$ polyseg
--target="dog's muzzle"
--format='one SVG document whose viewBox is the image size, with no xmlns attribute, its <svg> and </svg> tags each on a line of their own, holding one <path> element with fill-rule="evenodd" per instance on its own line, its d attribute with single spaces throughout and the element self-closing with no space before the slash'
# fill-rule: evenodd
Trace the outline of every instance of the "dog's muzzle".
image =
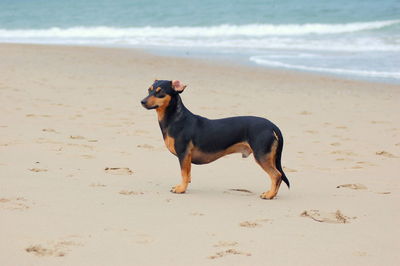
<svg viewBox="0 0 400 266">
<path fill-rule="evenodd" d="M 145 100 L 144 98 L 141 102 L 141 105 L 145 108 L 149 110 L 158 108 L 158 105 L 149 107 L 147 104 L 148 104 L 146 97 Z"/>
</svg>

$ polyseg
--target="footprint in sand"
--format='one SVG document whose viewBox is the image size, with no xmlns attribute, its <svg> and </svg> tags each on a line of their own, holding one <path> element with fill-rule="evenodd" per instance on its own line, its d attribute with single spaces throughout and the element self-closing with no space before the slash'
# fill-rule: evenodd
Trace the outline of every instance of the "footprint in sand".
<svg viewBox="0 0 400 266">
<path fill-rule="evenodd" d="M 236 188 L 234 189 L 229 189 L 229 190 L 224 192 L 224 193 L 233 194 L 249 195 L 253 195 L 254 193 L 251 191 L 246 189 Z"/>
<path fill-rule="evenodd" d="M 303 111 L 298 114 L 302 115 L 311 115 L 312 113 L 308 111 Z"/>
<path fill-rule="evenodd" d="M 252 254 L 248 252 L 246 252 L 240 251 L 232 248 L 223 251 L 217 252 L 213 255 L 209 256 L 208 259 L 216 259 L 224 257 L 230 255 L 236 255 L 251 256 Z"/>
<path fill-rule="evenodd" d="M 133 171 L 128 168 L 119 168 L 111 167 L 107 167 L 104 169 L 106 173 L 114 175 L 132 175 L 133 173 Z"/>
<path fill-rule="evenodd" d="M 315 130 L 307 130 L 303 132 L 311 134 L 316 134 L 319 132 Z"/>
<path fill-rule="evenodd" d="M 85 137 L 78 135 L 70 135 L 70 139 L 81 140 L 85 139 Z"/>
<path fill-rule="evenodd" d="M 147 149 L 151 150 L 155 148 L 154 146 L 147 144 L 140 144 L 136 146 L 139 148 Z"/>
<path fill-rule="evenodd" d="M 224 194 L 228 194 L 244 196 L 251 196 L 256 194 L 251 191 L 246 189 L 242 189 L 238 188 L 239 189 L 230 189 L 223 192 Z"/>
<path fill-rule="evenodd" d="M 213 246 L 216 247 L 230 247 L 237 246 L 238 244 L 238 242 L 234 241 L 219 241 L 218 243 Z"/>
<path fill-rule="evenodd" d="M 371 121 L 371 124 L 389 124 L 389 122 L 385 121 L 373 121 L 375 120 Z"/>
<path fill-rule="evenodd" d="M 362 166 L 377 166 L 373 163 L 364 161 L 357 161 L 356 164 Z"/>
<path fill-rule="evenodd" d="M 51 128 L 46 128 L 41 130 L 44 132 L 55 133 L 59 133 L 57 131 Z"/>
<path fill-rule="evenodd" d="M 67 143 L 68 148 L 69 147 L 82 148 L 83 148 L 91 150 L 95 149 L 94 148 L 93 146 L 85 144 L 79 144 L 71 143 Z"/>
<path fill-rule="evenodd" d="M 92 183 L 88 186 L 93 187 L 106 187 L 107 185 L 99 183 Z"/>
<path fill-rule="evenodd" d="M 230 255 L 236 255 L 251 256 L 252 254 L 248 252 L 246 252 L 240 251 L 232 247 L 236 247 L 240 244 L 238 242 L 234 241 L 219 241 L 219 242 L 213 245 L 216 248 L 228 248 L 228 249 L 221 251 L 217 252 L 213 255 L 209 256 L 208 259 L 216 259 L 224 257 Z"/>
<path fill-rule="evenodd" d="M 204 214 L 199 212 L 193 212 L 189 214 L 192 216 L 204 216 Z"/>
<path fill-rule="evenodd" d="M 25 252 L 31 253 L 37 256 L 56 256 L 60 257 L 65 256 L 65 253 L 61 251 L 59 251 L 49 248 L 42 247 L 41 245 L 32 245 L 24 250 L 27 251 Z"/>
<path fill-rule="evenodd" d="M 56 241 L 58 242 L 52 241 L 50 241 L 45 244 L 38 244 L 32 245 L 26 248 L 25 251 L 34 255 L 41 257 L 49 256 L 60 257 L 66 256 L 71 250 L 71 247 L 82 246 L 82 243 L 77 242 L 75 241 L 69 240 L 69 238 L 64 239 L 66 240 Z"/>
<path fill-rule="evenodd" d="M 26 199 L 22 197 L 19 197 L 15 198 L 0 198 L 0 209 L 15 210 L 26 210 L 30 208 Z"/>
<path fill-rule="evenodd" d="M 355 190 L 365 190 L 368 188 L 365 185 L 361 184 L 341 184 L 343 185 L 339 185 L 335 188 L 347 188 Z"/>
<path fill-rule="evenodd" d="M 351 151 L 345 150 L 336 150 L 329 153 L 334 154 L 345 155 L 350 156 L 356 156 L 357 154 Z"/>
<path fill-rule="evenodd" d="M 48 115 L 42 115 L 30 114 L 26 114 L 26 117 L 30 117 L 34 118 L 41 117 L 47 117 L 45 118 L 50 117 L 52 116 Z"/>
<path fill-rule="evenodd" d="M 36 172 L 47 172 L 48 170 L 47 169 L 39 168 L 32 168 L 28 169 L 29 171 Z"/>
<path fill-rule="evenodd" d="M 119 194 L 124 195 L 143 195 L 144 193 L 145 192 L 137 191 L 127 190 L 123 190 L 119 192 Z"/>
<path fill-rule="evenodd" d="M 242 222 L 239 224 L 241 227 L 254 228 L 262 226 L 260 224 L 256 222 L 245 221 L 243 222 Z"/>
<path fill-rule="evenodd" d="M 356 219 L 356 217 L 351 218 L 346 216 L 342 214 L 340 210 L 336 210 L 338 211 L 332 213 L 322 212 L 318 210 L 311 210 L 307 211 L 303 211 L 301 214 L 302 217 L 308 217 L 315 221 L 320 222 L 330 223 L 341 224 L 350 223 L 350 219 Z"/>
<path fill-rule="evenodd" d="M 271 220 L 267 219 L 259 219 L 255 221 L 246 221 L 239 223 L 239 226 L 249 228 L 254 228 L 261 227 L 263 222 L 264 223 L 271 222 Z"/>
<path fill-rule="evenodd" d="M 386 151 L 379 151 L 375 153 L 377 154 L 375 155 L 378 155 L 389 158 L 398 158 L 398 156 L 396 156 Z"/>
</svg>

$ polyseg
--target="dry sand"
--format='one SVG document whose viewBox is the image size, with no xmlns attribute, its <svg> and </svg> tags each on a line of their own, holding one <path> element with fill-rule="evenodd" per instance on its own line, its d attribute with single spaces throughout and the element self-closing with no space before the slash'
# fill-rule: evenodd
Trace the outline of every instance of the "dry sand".
<svg viewBox="0 0 400 266">
<path fill-rule="evenodd" d="M 344 80 L 316 75 L 238 66 L 178 58 L 155 56 L 129 49 L 21 45 L 1 44 L 0 52 L 0 265 L 270 265 L 400 265 L 400 259 L 400 175 L 400 86 Z M 269 188 L 269 179 L 251 157 L 243 159 L 237 154 L 225 157 L 211 164 L 192 167 L 192 182 L 187 193 L 182 195 L 170 194 L 169 189 L 180 181 L 178 160 L 164 147 L 155 112 L 142 109 L 140 102 L 154 78 L 165 79 L 179 79 L 189 84 L 182 97 L 187 107 L 193 112 L 211 118 L 241 115 L 255 115 L 268 118 L 280 127 L 285 138 L 283 164 L 293 188 L 282 186 L 277 198 L 271 201 L 259 199 L 259 195 Z"/>
</svg>

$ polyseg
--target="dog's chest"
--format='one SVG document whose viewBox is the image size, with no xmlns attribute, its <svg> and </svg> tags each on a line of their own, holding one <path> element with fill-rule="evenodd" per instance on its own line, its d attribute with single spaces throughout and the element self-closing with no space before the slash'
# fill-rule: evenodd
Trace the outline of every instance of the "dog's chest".
<svg viewBox="0 0 400 266">
<path fill-rule="evenodd" d="M 165 144 L 168 149 L 172 154 L 177 155 L 175 148 L 175 139 L 167 135 L 166 136 L 164 139 Z"/>
</svg>

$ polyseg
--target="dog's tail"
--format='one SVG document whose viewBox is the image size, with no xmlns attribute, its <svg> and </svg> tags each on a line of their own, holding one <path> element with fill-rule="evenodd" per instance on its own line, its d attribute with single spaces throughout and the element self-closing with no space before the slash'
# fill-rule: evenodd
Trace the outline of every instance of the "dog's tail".
<svg viewBox="0 0 400 266">
<path fill-rule="evenodd" d="M 280 171 L 282 175 L 282 179 L 288 187 L 289 188 L 290 188 L 290 184 L 288 179 L 285 174 L 282 168 L 281 161 L 282 152 L 283 148 L 283 137 L 279 129 L 273 131 L 276 132 L 276 135 L 278 143 L 276 155 L 276 168 Z"/>
</svg>

